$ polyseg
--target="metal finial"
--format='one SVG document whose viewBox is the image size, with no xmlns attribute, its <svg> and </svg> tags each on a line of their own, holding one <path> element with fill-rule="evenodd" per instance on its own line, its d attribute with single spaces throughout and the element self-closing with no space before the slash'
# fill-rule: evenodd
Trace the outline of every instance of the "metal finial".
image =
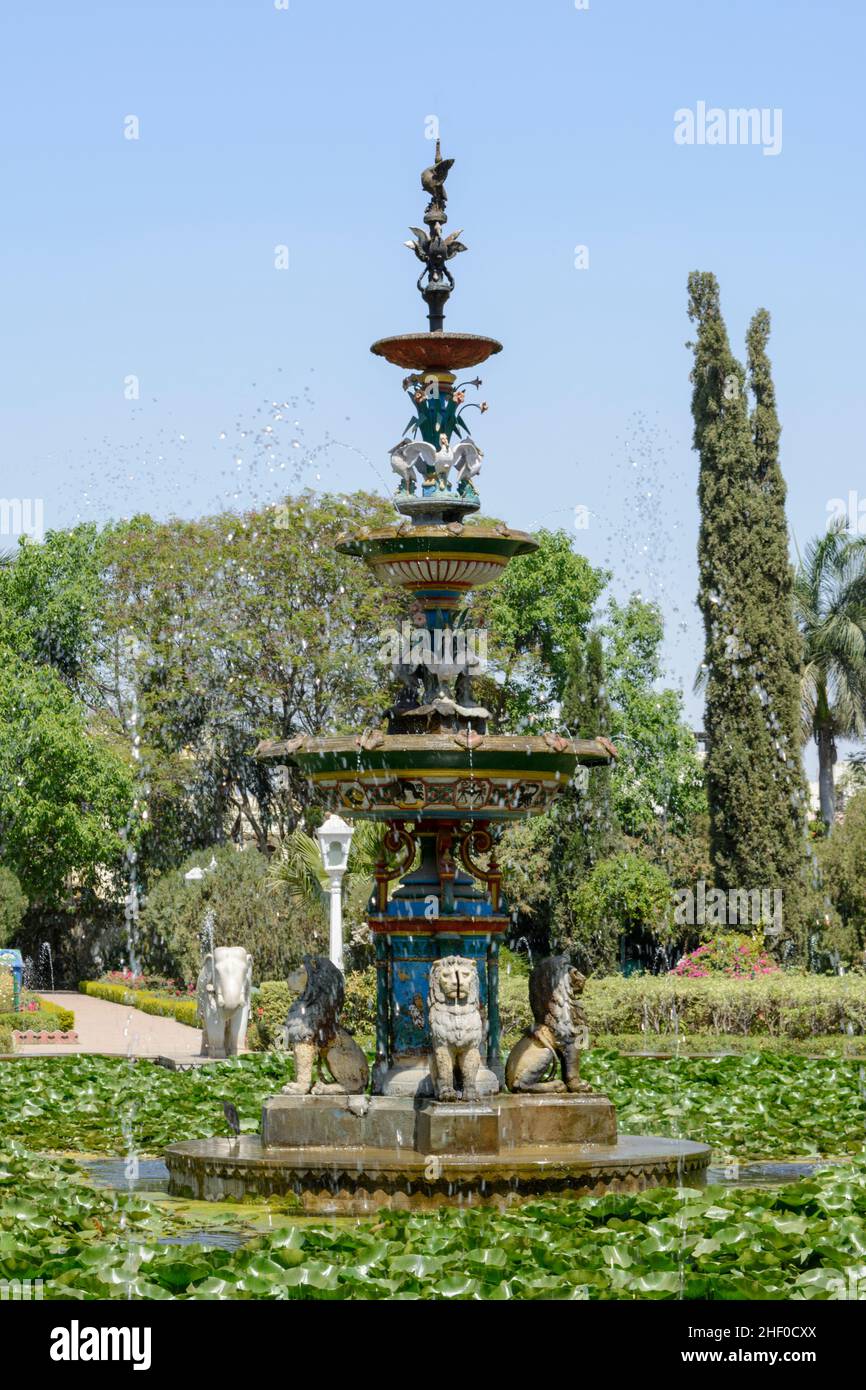
<svg viewBox="0 0 866 1390">
<path fill-rule="evenodd" d="M 428 318 L 431 332 L 441 332 L 444 327 L 444 308 L 456 282 L 447 267 L 449 259 L 468 248 L 459 240 L 460 230 L 446 237 L 441 232 L 448 220 L 446 211 L 447 195 L 445 184 L 449 172 L 454 163 L 454 159 L 442 159 L 440 142 L 437 138 L 434 163 L 422 172 L 421 179 L 422 188 L 431 195 L 423 217 L 425 228 L 411 227 L 414 239 L 405 243 L 426 267 L 417 281 L 417 287 L 428 307 Z"/>
</svg>

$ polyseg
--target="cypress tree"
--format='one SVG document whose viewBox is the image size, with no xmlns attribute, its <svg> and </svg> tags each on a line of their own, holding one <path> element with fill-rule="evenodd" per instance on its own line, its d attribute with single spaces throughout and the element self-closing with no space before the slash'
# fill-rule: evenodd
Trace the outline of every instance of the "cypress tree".
<svg viewBox="0 0 866 1390">
<path fill-rule="evenodd" d="M 755 313 L 747 338 L 751 413 L 744 369 L 731 352 L 714 275 L 696 272 L 689 277 L 689 317 L 697 326 L 692 375 L 694 446 L 700 457 L 699 603 L 705 626 L 706 723 L 709 742 L 706 770 L 711 832 L 710 845 L 717 886 L 729 890 L 782 890 L 783 936 L 803 951 L 805 868 L 805 781 L 801 758 L 799 703 L 801 644 L 794 617 L 785 505 L 786 490 L 778 459 L 779 428 L 770 363 L 766 352 L 770 321 L 765 309 Z"/>
</svg>

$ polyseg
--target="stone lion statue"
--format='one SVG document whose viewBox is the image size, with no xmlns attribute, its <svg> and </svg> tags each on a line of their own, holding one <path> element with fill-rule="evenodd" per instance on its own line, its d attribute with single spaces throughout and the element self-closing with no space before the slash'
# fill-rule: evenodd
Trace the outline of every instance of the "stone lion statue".
<svg viewBox="0 0 866 1390">
<path fill-rule="evenodd" d="M 343 974 L 328 958 L 305 955 L 302 967 L 288 979 L 289 988 L 300 995 L 290 1006 L 285 1026 L 286 1046 L 293 1050 L 296 1079 L 282 1088 L 282 1094 L 362 1094 L 366 1089 L 369 1078 L 369 1068 L 366 1056 L 349 1032 L 339 1026 L 339 1017 L 346 993 Z M 314 1087 L 313 1073 L 318 1060 L 319 1078 Z"/>
<path fill-rule="evenodd" d="M 484 1035 L 484 1024 L 479 1001 L 479 981 L 475 961 L 453 955 L 436 960 L 430 968 L 428 988 L 428 1018 L 432 1044 L 430 1068 L 435 1097 L 440 1101 L 473 1100 L 478 1096 L 476 1083 L 481 1061 L 480 1049 Z"/>
<path fill-rule="evenodd" d="M 579 1079 L 579 1061 L 581 1046 L 587 1046 L 586 1017 L 578 1000 L 587 980 L 564 955 L 545 958 L 532 970 L 529 981 L 529 995 L 534 1025 L 523 1034 L 509 1054 L 506 1064 L 506 1083 L 511 1092 L 554 1093 L 592 1093 L 592 1086 Z M 561 1066 L 562 1080 L 554 1075 L 558 1062 Z"/>
</svg>

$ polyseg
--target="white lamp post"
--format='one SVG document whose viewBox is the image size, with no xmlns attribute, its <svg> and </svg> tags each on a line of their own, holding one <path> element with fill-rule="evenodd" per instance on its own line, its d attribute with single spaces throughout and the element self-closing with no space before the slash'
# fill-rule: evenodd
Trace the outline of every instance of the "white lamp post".
<svg viewBox="0 0 866 1390">
<path fill-rule="evenodd" d="M 343 970 L 343 948 L 341 888 L 343 876 L 347 868 L 350 846 L 354 831 L 346 822 L 336 815 L 331 815 L 316 832 L 324 868 L 328 876 L 330 901 L 330 931 L 329 952 L 330 960 L 338 969 Z"/>
</svg>

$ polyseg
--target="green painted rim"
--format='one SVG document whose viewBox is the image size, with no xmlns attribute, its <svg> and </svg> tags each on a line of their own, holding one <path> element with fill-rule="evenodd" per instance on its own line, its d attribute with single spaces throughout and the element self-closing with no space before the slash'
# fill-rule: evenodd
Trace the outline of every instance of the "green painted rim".
<svg viewBox="0 0 866 1390">
<path fill-rule="evenodd" d="M 453 534 L 444 527 L 421 527 L 409 528 L 401 534 L 396 528 L 387 528 L 343 539 L 337 542 L 336 549 L 341 553 L 364 558 L 440 555 L 464 558 L 475 556 L 506 561 L 516 555 L 530 553 L 537 549 L 537 542 L 524 532 L 509 531 L 504 534 L 486 528 L 466 527 L 458 534 Z"/>
</svg>

